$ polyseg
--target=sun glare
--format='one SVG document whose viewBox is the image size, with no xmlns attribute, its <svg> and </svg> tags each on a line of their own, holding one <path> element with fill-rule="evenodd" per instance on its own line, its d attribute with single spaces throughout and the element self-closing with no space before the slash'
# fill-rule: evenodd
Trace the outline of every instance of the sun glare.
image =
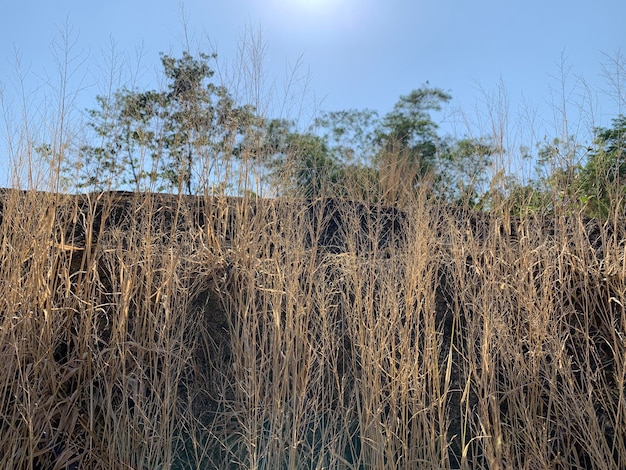
<svg viewBox="0 0 626 470">
<path fill-rule="evenodd" d="M 271 0 L 265 5 L 270 7 L 265 12 L 277 26 L 282 29 L 293 30 L 301 32 L 324 32 L 356 30 L 368 11 L 367 4 L 370 3 L 366 0 Z"/>
<path fill-rule="evenodd" d="M 307 10 L 311 12 L 320 12 L 327 11 L 334 6 L 336 7 L 342 1 L 338 0 L 293 0 L 288 3 L 292 3 L 294 7 L 301 8 Z"/>
</svg>

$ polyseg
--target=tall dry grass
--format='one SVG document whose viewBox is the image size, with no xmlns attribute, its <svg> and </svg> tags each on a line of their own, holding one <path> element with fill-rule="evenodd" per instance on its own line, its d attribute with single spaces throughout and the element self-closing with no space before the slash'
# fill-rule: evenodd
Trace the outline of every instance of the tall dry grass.
<svg viewBox="0 0 626 470">
<path fill-rule="evenodd" d="M 624 417 L 625 342 L 623 228 L 573 217 L 513 220 L 423 205 L 402 213 L 402 230 L 392 234 L 376 208 L 341 203 L 329 214 L 326 200 L 308 206 L 299 202 L 234 199 L 209 200 L 102 194 L 81 200 L 51 193 L 7 192 L 2 206 L 2 323 L 0 341 L 2 353 L 0 463 L 7 468 L 307 468 L 621 468 L 625 462 Z M 331 240 L 323 227 L 332 225 L 334 216 L 342 222 Z"/>
</svg>

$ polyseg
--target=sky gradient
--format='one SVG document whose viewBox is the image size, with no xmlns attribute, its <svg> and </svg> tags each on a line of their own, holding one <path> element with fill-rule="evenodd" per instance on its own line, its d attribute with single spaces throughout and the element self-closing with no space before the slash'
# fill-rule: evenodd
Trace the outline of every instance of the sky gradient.
<svg viewBox="0 0 626 470">
<path fill-rule="evenodd" d="M 127 80 L 134 75 L 136 84 L 149 84 L 158 69 L 160 52 L 177 54 L 185 48 L 185 20 L 187 37 L 193 51 L 216 51 L 224 64 L 235 62 L 245 32 L 262 33 L 264 83 L 273 96 L 272 113 L 296 115 L 307 121 L 317 110 L 374 109 L 382 113 L 390 110 L 399 97 L 427 82 L 452 94 L 453 101 L 440 118 L 443 127 L 459 134 L 489 132 L 490 114 L 506 112 L 510 123 L 521 116 L 537 134 L 557 136 L 561 127 L 563 102 L 574 132 L 578 128 L 610 124 L 611 119 L 624 112 L 626 83 L 621 90 L 610 80 L 617 56 L 626 53 L 626 2 L 621 0 L 577 1 L 528 0 L 524 2 L 440 0 L 188 0 L 182 3 L 163 0 L 89 2 L 73 0 L 39 1 L 6 2 L 0 9 L 0 88 L 3 100 L 3 129 L 7 119 L 13 122 L 21 101 L 21 85 L 16 78 L 16 62 L 24 79 L 28 113 L 36 114 L 58 82 L 52 42 L 59 43 L 59 31 L 69 30 L 73 74 L 68 84 L 78 110 L 94 106 L 94 96 L 101 93 L 110 70 L 111 43 L 115 43 L 115 53 L 123 63 L 119 73 Z M 139 68 L 135 59 L 138 48 L 143 50 Z M 293 79 L 285 78 L 299 64 Z"/>
</svg>

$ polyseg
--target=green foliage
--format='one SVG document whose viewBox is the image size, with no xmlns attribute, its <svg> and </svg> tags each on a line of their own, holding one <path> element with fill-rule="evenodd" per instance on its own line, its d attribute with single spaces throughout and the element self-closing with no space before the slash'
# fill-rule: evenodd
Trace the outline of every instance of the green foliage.
<svg viewBox="0 0 626 470">
<path fill-rule="evenodd" d="M 422 174 L 426 173 L 432 165 L 436 154 L 439 140 L 437 132 L 438 127 L 429 114 L 433 111 L 440 111 L 442 104 L 450 100 L 451 96 L 439 89 L 423 86 L 405 96 L 401 96 L 391 112 L 385 115 L 375 131 L 376 140 L 380 147 L 389 153 L 398 153 L 404 150 L 409 150 L 409 158 L 419 164 L 423 169 Z"/>
<path fill-rule="evenodd" d="M 466 138 L 458 140 L 447 141 L 442 144 L 438 160 L 435 165 L 436 176 L 433 189 L 435 194 L 443 200 L 459 205 L 469 204 L 480 207 L 486 205 L 488 180 L 487 170 L 496 149 L 485 139 L 478 139 Z"/>
<path fill-rule="evenodd" d="M 605 218 L 617 207 L 621 204 L 626 194 L 626 156 L 625 152 L 626 144 L 626 116 L 620 116 L 613 120 L 612 128 L 597 128 L 594 146 L 590 152 L 586 165 L 580 170 L 580 178 L 581 200 L 588 215 Z"/>
<path fill-rule="evenodd" d="M 100 109 L 89 110 L 89 123 L 100 145 L 82 146 L 81 151 L 84 179 L 78 182 L 78 187 L 92 187 L 98 189 L 107 189 L 129 184 L 137 190 L 142 189 L 144 180 L 154 181 L 158 174 L 156 168 L 147 168 L 144 164 L 147 154 L 156 152 L 155 139 L 152 123 L 154 119 L 154 102 L 161 97 L 154 92 L 138 93 L 127 90 L 117 91 L 111 101 L 98 95 L 97 99 Z"/>
<path fill-rule="evenodd" d="M 261 119 L 250 106 L 239 106 L 225 87 L 214 83 L 214 71 L 209 64 L 216 56 L 201 54 L 195 57 L 185 52 L 178 58 L 162 54 L 161 63 L 165 86 L 161 91 L 118 90 L 110 97 L 97 96 L 98 107 L 88 111 L 88 125 L 93 134 L 92 143 L 82 146 L 75 164 L 80 176 L 76 182 L 78 188 L 103 189 L 124 189 L 195 193 L 219 186 L 219 192 L 227 190 L 223 181 L 212 181 L 211 170 L 223 160 L 252 154 L 266 170 L 267 182 L 284 194 L 289 192 L 311 198 L 324 194 L 365 197 L 394 203 L 394 186 L 410 192 L 427 183 L 433 196 L 457 203 L 470 200 L 473 205 L 479 200 L 492 150 L 488 142 L 474 139 L 455 140 L 441 137 L 432 115 L 451 99 L 449 94 L 426 85 L 400 98 L 391 111 L 382 117 L 372 110 L 348 110 L 323 113 L 308 130 L 300 131 L 293 122 L 282 119 Z"/>
<path fill-rule="evenodd" d="M 295 133 L 290 135 L 287 143 L 289 152 L 292 152 L 293 162 L 293 169 L 292 178 L 294 187 L 300 190 L 301 194 L 306 197 L 311 197 L 320 195 L 324 189 L 324 185 L 331 185 L 337 183 L 339 179 L 340 167 L 330 154 L 327 144 L 321 137 L 309 133 L 303 134 L 299 134 Z"/>
<path fill-rule="evenodd" d="M 361 110 L 352 109 L 348 110 L 324 112 L 315 120 L 315 131 L 327 141 L 336 159 L 345 165 L 367 165 L 373 160 L 376 150 L 376 129 L 380 121 L 380 117 L 376 111 L 367 109 Z"/>
<path fill-rule="evenodd" d="M 191 193 L 210 186 L 211 169 L 217 159 L 234 153 L 245 130 L 254 119 L 253 110 L 248 107 L 238 107 L 226 88 L 213 82 L 214 72 L 209 65 L 216 55 L 200 54 L 197 58 L 185 51 L 180 59 L 161 54 L 162 71 L 167 84 L 165 91 L 142 91 L 123 89 L 115 93 L 111 99 L 101 96 L 97 97 L 99 108 L 88 111 L 90 127 L 95 135 L 98 144 L 82 146 L 78 163 L 83 177 L 78 181 L 78 187 L 105 189 L 124 187 L 140 190 L 174 191 Z"/>
<path fill-rule="evenodd" d="M 322 191 L 330 191 L 335 195 L 346 195 L 346 188 L 350 188 L 350 197 L 366 197 L 372 200 L 389 199 L 390 186 L 401 186 L 413 192 L 425 181 L 432 186 L 432 195 L 456 203 L 469 200 L 474 204 L 478 201 L 481 189 L 486 183 L 486 169 L 494 150 L 485 139 L 467 139 L 457 140 L 439 137 L 438 126 L 430 114 L 441 110 L 442 105 L 450 100 L 450 95 L 438 89 L 424 86 L 400 98 L 392 110 L 382 117 L 372 110 L 347 110 L 321 113 L 313 127 L 304 132 L 297 131 L 293 123 L 275 120 L 267 122 L 264 145 L 270 162 L 272 180 L 286 182 L 284 189 L 311 196 L 317 195 Z"/>
<path fill-rule="evenodd" d="M 274 119 L 267 121 L 262 153 L 267 156 L 265 163 L 270 170 L 269 177 L 271 183 L 286 193 L 293 193 L 305 197 L 315 197 L 320 195 L 328 186 L 338 182 L 340 178 L 341 168 L 337 160 L 333 155 L 326 139 L 310 132 L 299 132 L 295 129 L 295 125 L 292 121 Z"/>
<path fill-rule="evenodd" d="M 539 147 L 536 160 L 538 176 L 526 186 L 510 185 L 510 196 L 516 212 L 553 212 L 557 206 L 570 213 L 580 213 L 590 217 L 605 219 L 616 211 L 624 212 L 622 202 L 626 193 L 626 166 L 624 151 L 626 140 L 626 117 L 620 116 L 613 120 L 612 128 L 596 128 L 594 142 L 590 145 L 581 145 L 572 138 L 565 140 L 555 138 Z"/>
</svg>

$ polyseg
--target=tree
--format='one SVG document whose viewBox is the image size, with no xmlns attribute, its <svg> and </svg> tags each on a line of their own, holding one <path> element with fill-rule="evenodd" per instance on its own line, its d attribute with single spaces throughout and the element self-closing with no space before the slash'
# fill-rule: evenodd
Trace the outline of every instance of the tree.
<svg viewBox="0 0 626 470">
<path fill-rule="evenodd" d="M 487 141 L 480 139 L 465 139 L 459 140 L 439 137 L 437 124 L 430 115 L 451 98 L 448 94 L 436 88 L 424 86 L 400 98 L 392 110 L 382 117 L 372 110 L 348 110 L 322 113 L 307 132 L 297 132 L 293 123 L 282 121 L 270 121 L 265 129 L 266 151 L 275 181 L 287 178 L 290 189 L 308 195 L 316 195 L 322 190 L 339 196 L 360 197 L 392 204 L 396 204 L 401 194 L 412 193 L 427 180 L 434 197 L 444 198 L 449 202 L 458 202 L 464 198 L 476 201 L 486 178 L 485 171 L 494 151 Z"/>
<path fill-rule="evenodd" d="M 86 145 L 81 147 L 78 165 L 82 172 L 82 179 L 77 182 L 78 188 L 109 189 L 129 186 L 137 190 L 143 189 L 147 179 L 150 186 L 158 179 L 157 160 L 149 169 L 146 165 L 146 158 L 156 152 L 154 116 L 154 104 L 160 97 L 153 92 L 141 93 L 122 90 L 115 93 L 111 101 L 99 95 L 96 99 L 101 108 L 87 111 L 90 119 L 88 123 L 100 144 L 95 145 Z"/>
<path fill-rule="evenodd" d="M 620 116 L 612 120 L 612 128 L 597 128 L 595 134 L 594 145 L 590 147 L 587 162 L 580 171 L 580 197 L 586 213 L 592 216 L 604 218 L 608 216 L 613 208 L 621 204 L 626 194 L 626 116 Z"/>
<path fill-rule="evenodd" d="M 435 176 L 433 184 L 433 191 L 440 199 L 458 205 L 463 205 L 467 204 L 482 208 L 487 204 L 488 193 L 487 189 L 488 177 L 487 171 L 492 157 L 496 151 L 495 147 L 485 139 L 464 138 L 459 140 L 450 139 L 441 143 L 435 167 Z"/>
<path fill-rule="evenodd" d="M 324 112 L 315 120 L 314 127 L 316 133 L 323 137 L 332 151 L 336 160 L 344 165 L 361 165 L 366 166 L 370 165 L 377 151 L 377 146 L 375 140 L 376 129 L 380 124 L 380 117 L 376 111 L 368 109 L 361 110 L 351 109 L 349 110 Z"/>
<path fill-rule="evenodd" d="M 309 198 L 321 196 L 331 185 L 335 184 L 340 180 L 341 166 L 333 155 L 326 138 L 311 132 L 298 132 L 293 121 L 273 119 L 267 121 L 263 137 L 262 152 L 265 156 L 265 164 L 269 170 L 269 182 L 283 193 L 289 193 Z"/>
<path fill-rule="evenodd" d="M 510 184 L 509 199 L 515 211 L 519 213 L 537 212 L 550 213 L 559 208 L 569 213 L 604 219 L 618 211 L 623 215 L 624 211 L 623 201 L 626 196 L 626 117 L 621 115 L 612 121 L 613 125 L 609 128 L 600 127 L 595 129 L 593 143 L 577 143 L 573 138 L 563 139 L 556 138 L 545 142 L 539 146 L 536 162 L 537 176 L 526 185 Z"/>
<path fill-rule="evenodd" d="M 388 151 L 396 152 L 400 149 L 411 149 L 414 158 L 427 160 L 435 155 L 438 137 L 437 130 L 438 126 L 432 119 L 430 111 L 441 111 L 442 104 L 447 102 L 451 99 L 450 95 L 437 88 L 431 88 L 426 85 L 400 98 L 391 111 L 383 119 L 376 131 L 376 141 Z"/>
<path fill-rule="evenodd" d="M 83 177 L 78 186 L 99 189 L 130 187 L 136 190 L 178 191 L 190 193 L 207 188 L 212 184 L 212 170 L 216 162 L 234 154 L 246 129 L 255 118 L 254 111 L 250 106 L 237 106 L 225 87 L 212 82 L 214 73 L 209 64 L 217 56 L 204 54 L 195 57 L 185 51 L 179 59 L 161 53 L 161 62 L 166 83 L 165 91 L 142 91 L 123 89 L 115 93 L 112 99 L 97 97 L 99 108 L 87 111 L 90 119 L 88 123 L 99 143 L 82 147 L 78 164 L 83 171 Z"/>
</svg>

